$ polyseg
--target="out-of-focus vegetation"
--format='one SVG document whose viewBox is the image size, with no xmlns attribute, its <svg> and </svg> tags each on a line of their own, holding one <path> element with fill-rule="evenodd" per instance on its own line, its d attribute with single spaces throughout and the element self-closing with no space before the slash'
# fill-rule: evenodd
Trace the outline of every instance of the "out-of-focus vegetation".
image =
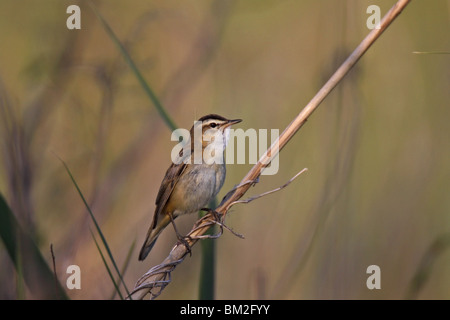
<svg viewBox="0 0 450 320">
<path fill-rule="evenodd" d="M 226 221 L 230 227 L 246 236 L 244 241 L 227 232 L 216 241 L 216 297 L 220 299 L 403 299 L 450 299 L 450 143 L 450 54 L 416 54 L 412 52 L 450 51 L 450 4 L 446 0 L 413 1 L 388 29 L 280 154 L 280 168 L 275 176 L 263 176 L 247 197 L 278 187 L 304 167 L 310 170 L 284 190 L 244 205 L 236 205 Z M 81 289 L 65 290 L 72 299 L 109 299 L 114 289 L 90 232 L 93 223 L 59 157 L 67 163 L 97 220 L 119 266 L 123 265 L 134 242 L 141 244 L 151 221 L 157 192 L 170 160 L 172 134 L 86 1 L 10 1 L 0 1 L 0 138 L 1 152 L 0 191 L 24 232 L 35 241 L 49 267 L 53 268 L 49 244 L 53 244 L 57 276 L 64 288 L 69 264 L 81 268 Z M 180 127 L 190 128 L 194 120 L 210 112 L 244 120 L 240 128 L 278 128 L 282 131 L 367 33 L 367 6 L 379 4 L 382 15 L 394 4 L 394 0 L 298 1 L 261 0 L 209 1 L 128 1 L 110 0 L 94 3 L 124 45 L 165 109 Z M 192 256 L 174 271 L 172 282 L 159 298 L 164 299 L 197 298 L 201 249 L 196 245 Z M 3 242 L 0 247 L 0 299 L 41 298 L 23 282 L 23 270 L 16 270 Z M 166 230 L 145 262 L 138 262 L 136 251 L 123 276 L 128 288 L 153 265 L 160 263 L 176 240 L 174 233 Z M 219 199 L 243 177 L 252 164 L 233 165 L 227 167 L 227 178 Z M 81 30 L 66 29 L 66 7 L 77 3 L 81 9 Z M 377 264 L 381 270 L 381 290 L 368 290 L 366 268 Z M 197 216 L 178 218 L 179 229 L 188 231 Z M 46 272 L 41 283 L 54 287 Z"/>
</svg>

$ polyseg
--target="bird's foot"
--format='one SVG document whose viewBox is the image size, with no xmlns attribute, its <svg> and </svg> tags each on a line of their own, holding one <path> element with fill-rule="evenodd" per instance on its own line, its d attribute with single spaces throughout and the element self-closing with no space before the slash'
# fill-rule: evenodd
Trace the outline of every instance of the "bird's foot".
<svg viewBox="0 0 450 320">
<path fill-rule="evenodd" d="M 213 209 L 205 208 L 203 208 L 199 210 L 204 211 L 206 211 L 204 212 L 211 213 L 213 215 L 215 222 L 216 220 L 219 224 L 222 223 L 222 215 L 220 213 Z"/>
<path fill-rule="evenodd" d="M 188 236 L 184 237 L 178 234 L 177 233 L 178 243 L 179 244 L 183 244 L 185 246 L 187 253 L 189 253 L 190 256 L 192 256 L 191 246 L 189 245 L 189 241 L 186 239 L 193 240 Z"/>
</svg>

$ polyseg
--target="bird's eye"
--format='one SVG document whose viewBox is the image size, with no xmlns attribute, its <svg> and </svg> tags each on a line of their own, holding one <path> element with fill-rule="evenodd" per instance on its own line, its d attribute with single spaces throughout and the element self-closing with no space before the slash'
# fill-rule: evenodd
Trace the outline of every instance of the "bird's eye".
<svg viewBox="0 0 450 320">
<path fill-rule="evenodd" d="M 218 125 L 217 124 L 213 122 L 213 123 L 210 124 L 211 129 L 212 128 L 214 128 Z"/>
</svg>

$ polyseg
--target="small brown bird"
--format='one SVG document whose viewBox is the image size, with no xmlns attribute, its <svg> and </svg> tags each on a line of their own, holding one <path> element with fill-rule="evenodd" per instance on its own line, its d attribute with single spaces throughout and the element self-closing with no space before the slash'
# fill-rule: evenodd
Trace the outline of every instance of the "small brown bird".
<svg viewBox="0 0 450 320">
<path fill-rule="evenodd" d="M 226 173 L 224 154 L 225 147 L 228 141 L 230 126 L 242 121 L 241 119 L 229 120 L 216 114 L 210 114 L 199 119 L 190 130 L 190 150 L 183 155 L 184 148 L 180 153 L 181 159 L 191 161 L 182 161 L 178 164 L 172 163 L 168 169 L 162 182 L 155 202 L 156 206 L 152 222 L 139 255 L 139 260 L 144 260 L 149 253 L 163 229 L 171 222 L 180 241 L 184 238 L 178 233 L 174 221 L 180 215 L 196 212 L 205 207 L 217 194 L 223 185 Z M 195 146 L 201 146 L 202 155 L 201 164 L 194 156 Z M 223 141 L 215 140 L 219 137 L 223 138 Z M 219 150 L 210 147 L 219 146 Z M 218 159 L 223 161 L 214 161 Z M 202 134 L 194 134 L 198 132 Z"/>
</svg>

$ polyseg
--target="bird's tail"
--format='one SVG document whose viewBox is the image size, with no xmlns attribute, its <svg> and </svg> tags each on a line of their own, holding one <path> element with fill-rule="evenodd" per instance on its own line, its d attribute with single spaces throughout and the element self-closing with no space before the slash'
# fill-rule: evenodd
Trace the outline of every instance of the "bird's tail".
<svg viewBox="0 0 450 320">
<path fill-rule="evenodd" d="M 139 260 L 141 261 L 145 259 L 153 247 L 157 239 L 161 232 L 170 222 L 170 218 L 167 214 L 163 216 L 159 218 L 159 220 L 155 226 L 151 226 L 147 234 L 146 240 L 145 241 L 140 251 L 139 256 Z"/>
</svg>

